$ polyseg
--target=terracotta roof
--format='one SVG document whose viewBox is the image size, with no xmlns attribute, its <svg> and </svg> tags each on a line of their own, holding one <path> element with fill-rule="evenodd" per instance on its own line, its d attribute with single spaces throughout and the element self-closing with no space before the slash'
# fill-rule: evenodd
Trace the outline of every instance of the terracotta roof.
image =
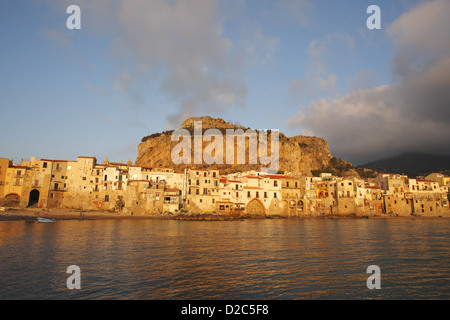
<svg viewBox="0 0 450 320">
<path fill-rule="evenodd" d="M 41 159 L 40 161 L 55 162 L 68 162 L 71 160 L 57 160 L 45 159 Z"/>
<path fill-rule="evenodd" d="M 295 179 L 295 178 L 287 176 L 273 175 L 265 175 L 262 177 L 266 177 L 270 179 Z"/>
</svg>

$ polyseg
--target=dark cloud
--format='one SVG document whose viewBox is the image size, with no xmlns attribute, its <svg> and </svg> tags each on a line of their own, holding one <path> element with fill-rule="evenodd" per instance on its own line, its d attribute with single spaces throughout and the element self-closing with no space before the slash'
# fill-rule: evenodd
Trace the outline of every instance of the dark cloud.
<svg viewBox="0 0 450 320">
<path fill-rule="evenodd" d="M 450 147 L 450 41 L 448 41 L 450 2 L 446 0 L 437 0 L 424 3 L 401 16 L 385 32 L 393 41 L 395 52 L 392 65 L 396 82 L 390 85 L 368 88 L 350 93 L 332 101 L 323 100 L 313 102 L 307 107 L 301 109 L 289 123 L 293 127 L 300 126 L 305 134 L 321 136 L 327 139 L 334 154 L 354 162 L 359 163 L 408 151 L 447 153 Z"/>
</svg>

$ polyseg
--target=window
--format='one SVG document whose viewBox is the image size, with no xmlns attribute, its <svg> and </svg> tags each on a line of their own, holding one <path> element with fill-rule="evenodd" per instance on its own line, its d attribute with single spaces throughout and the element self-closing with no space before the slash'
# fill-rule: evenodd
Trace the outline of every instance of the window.
<svg viewBox="0 0 450 320">
<path fill-rule="evenodd" d="M 289 188 L 289 182 L 286 182 L 286 187 Z"/>
<path fill-rule="evenodd" d="M 267 192 L 264 192 L 264 198 L 267 198 Z"/>
<path fill-rule="evenodd" d="M 239 192 L 236 192 L 236 198 L 240 197 L 239 196 Z"/>
<path fill-rule="evenodd" d="M 44 162 L 43 164 L 43 168 L 47 168 L 47 162 Z"/>
<path fill-rule="evenodd" d="M 274 194 L 274 198 L 277 198 L 277 193 L 275 192 Z"/>
<path fill-rule="evenodd" d="M 256 198 L 259 198 L 259 192 L 256 192 Z"/>
<path fill-rule="evenodd" d="M 274 180 L 274 186 L 278 186 L 277 180 Z"/>
<path fill-rule="evenodd" d="M 251 197 L 251 193 L 252 192 L 248 191 L 247 196 L 249 199 Z"/>
<path fill-rule="evenodd" d="M 109 202 L 109 195 L 105 195 L 105 200 L 103 201 L 108 202 Z"/>
<path fill-rule="evenodd" d="M 199 189 L 196 189 L 196 195 L 199 195 Z"/>
</svg>

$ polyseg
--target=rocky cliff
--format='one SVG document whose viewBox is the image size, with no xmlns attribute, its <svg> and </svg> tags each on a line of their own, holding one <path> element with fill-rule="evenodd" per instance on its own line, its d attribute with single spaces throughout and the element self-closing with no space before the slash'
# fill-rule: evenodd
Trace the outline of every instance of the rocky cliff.
<svg viewBox="0 0 450 320">
<path fill-rule="evenodd" d="M 301 175 L 306 175 L 311 176 L 313 170 L 319 170 L 329 167 L 332 157 L 330 153 L 327 141 L 321 138 L 303 136 L 287 137 L 281 133 L 279 135 L 279 170 L 286 173 L 290 172 Z M 172 131 L 165 131 L 167 132 L 153 134 L 143 138 L 138 147 L 138 156 L 135 164 L 139 166 L 162 166 L 173 167 L 176 169 L 183 169 L 184 167 L 199 168 L 208 168 L 207 163 L 186 165 L 185 164 L 175 165 L 172 161 L 171 155 L 172 149 L 181 141 L 171 141 Z M 214 119 L 210 117 L 199 117 L 197 118 L 190 118 L 183 123 L 182 128 L 188 130 L 191 134 L 191 144 L 194 151 L 193 139 L 194 121 L 202 121 L 202 125 L 203 133 L 210 128 L 218 129 L 225 134 L 226 129 L 241 129 L 245 130 L 250 129 L 226 122 L 222 119 Z M 249 164 L 248 156 L 244 164 L 214 164 L 211 166 L 217 168 L 221 171 L 221 175 L 237 171 L 258 170 L 268 165 L 254 164 Z M 269 131 L 267 139 L 268 150 L 270 150 L 271 133 Z M 202 151 L 212 142 L 203 141 Z M 247 138 L 246 143 L 247 155 L 249 144 Z M 194 163 L 192 151 L 191 163 Z M 224 150 L 226 150 L 224 135 Z M 224 154 L 224 163 L 226 163 Z"/>
</svg>

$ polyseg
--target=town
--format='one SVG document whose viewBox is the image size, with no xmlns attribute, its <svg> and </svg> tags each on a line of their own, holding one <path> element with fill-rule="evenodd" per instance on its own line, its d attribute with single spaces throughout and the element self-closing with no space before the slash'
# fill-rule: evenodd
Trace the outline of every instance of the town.
<svg viewBox="0 0 450 320">
<path fill-rule="evenodd" d="M 175 170 L 169 167 L 135 166 L 130 160 L 126 163 L 105 162 L 99 163 L 95 157 L 80 156 L 75 161 L 43 159 L 39 160 L 33 157 L 28 161 L 22 160 L 20 164 L 13 164 L 10 159 L 0 158 L 0 206 L 23 208 L 54 208 L 78 210 L 112 212 L 131 215 L 160 215 L 197 214 L 236 215 L 244 217 L 360 216 L 449 216 L 449 197 L 450 177 L 434 173 L 420 179 L 398 174 L 378 173 L 377 177 L 367 179 L 336 177 L 329 173 L 322 173 L 317 177 L 297 176 L 289 173 L 271 174 L 257 171 L 239 172 L 223 175 L 216 168 Z"/>
</svg>

